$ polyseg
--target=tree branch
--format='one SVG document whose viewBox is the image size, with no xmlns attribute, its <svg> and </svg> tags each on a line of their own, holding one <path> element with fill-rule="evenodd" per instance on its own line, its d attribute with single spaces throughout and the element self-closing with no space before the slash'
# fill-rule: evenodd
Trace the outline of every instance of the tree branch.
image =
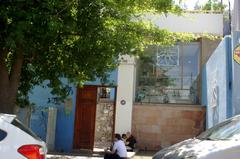
<svg viewBox="0 0 240 159">
<path fill-rule="evenodd" d="M 0 53 L 0 81 L 1 79 L 0 85 L 3 84 L 3 85 L 7 85 L 9 80 L 9 76 L 7 67 L 5 61 L 5 59 L 9 51 L 8 49 L 3 49 Z"/>
<path fill-rule="evenodd" d="M 15 57 L 14 61 L 10 74 L 10 86 L 12 90 L 13 92 L 14 90 L 14 92 L 18 90 L 19 83 L 21 75 L 21 73 L 24 57 L 23 53 L 23 49 L 21 48 L 20 48 L 18 53 Z"/>
</svg>

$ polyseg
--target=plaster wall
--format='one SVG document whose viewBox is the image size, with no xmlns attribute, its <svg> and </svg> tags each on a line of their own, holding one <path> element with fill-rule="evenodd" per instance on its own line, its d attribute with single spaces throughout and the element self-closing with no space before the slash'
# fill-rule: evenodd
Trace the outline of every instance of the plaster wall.
<svg viewBox="0 0 240 159">
<path fill-rule="evenodd" d="M 172 14 L 160 15 L 155 15 L 147 14 L 146 19 L 150 20 L 157 26 L 163 29 L 168 29 L 169 31 L 176 32 L 181 32 L 196 33 L 200 34 L 207 33 L 223 36 L 223 14 L 217 13 L 182 13 L 184 14 L 180 16 Z"/>
<path fill-rule="evenodd" d="M 71 94 L 64 103 L 60 102 L 57 101 L 57 97 L 51 94 L 51 90 L 47 88 L 43 88 L 39 86 L 36 86 L 33 91 L 33 92 L 30 96 L 30 101 L 35 103 L 35 107 L 33 108 L 33 112 L 31 118 L 31 122 L 30 126 L 32 130 L 44 140 L 46 141 L 47 132 L 48 114 L 48 107 L 53 107 L 57 109 L 57 117 L 55 133 L 55 150 L 58 151 L 70 152 L 72 149 L 73 142 L 74 124 L 75 113 L 76 94 L 76 90 L 74 86 L 70 86 L 71 90 Z"/>
<path fill-rule="evenodd" d="M 228 112 L 231 108 L 231 104 L 229 104 L 230 99 L 231 101 L 230 92 L 230 87 L 229 71 L 231 70 L 228 58 L 231 53 L 231 49 L 230 43 L 231 45 L 231 40 L 229 37 L 225 37 L 214 52 L 213 53 L 205 65 L 204 65 L 202 73 L 202 104 L 207 106 L 207 127 L 209 128 L 215 125 L 224 120 L 228 117 Z"/>
<path fill-rule="evenodd" d="M 232 68 L 233 74 L 232 79 L 233 77 L 232 90 L 233 88 L 232 95 L 232 103 L 233 109 L 232 111 L 233 115 L 240 114 L 240 94 L 239 96 L 240 84 L 239 80 L 240 78 L 240 64 L 236 62 L 236 61 L 232 59 Z M 240 45 L 240 31 L 234 31 L 232 34 L 232 44 L 233 52 L 235 48 Z"/>
<path fill-rule="evenodd" d="M 135 62 L 134 58 L 127 55 L 121 57 L 122 62 L 121 63 L 121 64 L 118 68 L 118 81 L 117 96 L 116 107 L 115 126 L 115 132 L 121 134 L 131 130 L 132 118 L 132 110 L 134 97 L 134 93 L 135 73 Z"/>
</svg>

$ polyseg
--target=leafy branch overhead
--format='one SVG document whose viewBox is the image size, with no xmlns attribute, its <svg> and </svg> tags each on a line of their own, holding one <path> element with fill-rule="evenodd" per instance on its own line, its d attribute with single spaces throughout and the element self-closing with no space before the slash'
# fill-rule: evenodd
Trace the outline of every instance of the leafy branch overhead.
<svg viewBox="0 0 240 159">
<path fill-rule="evenodd" d="M 183 40 L 187 41 L 195 36 L 191 35 L 171 33 L 166 30 L 161 30 L 148 22 L 144 21 L 139 18 L 147 12 L 160 14 L 172 12 L 177 14 L 182 11 L 176 6 L 172 0 L 138 0 L 134 1 L 130 0 L 61 0 L 0 0 L 0 86 L 0 101 L 7 98 L 9 102 L 1 103 L 5 107 L 14 107 L 16 100 L 28 102 L 27 101 L 29 91 L 36 85 L 40 85 L 47 79 L 49 82 L 48 86 L 52 88 L 52 92 L 62 96 L 66 95 L 65 87 L 60 80 L 61 77 L 66 78 L 71 82 L 77 84 L 83 84 L 83 82 L 93 80 L 97 77 L 105 77 L 106 72 L 110 71 L 116 67 L 119 54 L 137 54 L 141 52 L 147 44 L 157 43 L 160 44 L 172 44 L 179 40 Z M 18 98 L 15 97 L 18 93 Z"/>
</svg>

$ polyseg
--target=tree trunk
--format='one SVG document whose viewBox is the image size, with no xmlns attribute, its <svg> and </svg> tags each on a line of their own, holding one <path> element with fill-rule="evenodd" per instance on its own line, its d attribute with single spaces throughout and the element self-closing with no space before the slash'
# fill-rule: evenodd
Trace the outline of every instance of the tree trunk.
<svg viewBox="0 0 240 159">
<path fill-rule="evenodd" d="M 8 52 L 7 50 L 2 50 L 4 51 L 0 52 L 0 112 L 3 113 L 14 114 L 14 109 L 16 105 L 16 98 L 20 80 L 22 64 L 23 64 L 23 53 L 20 49 L 20 51 L 15 57 L 13 64 L 10 71 L 9 72 L 5 62 L 5 57 L 7 56 Z"/>
</svg>

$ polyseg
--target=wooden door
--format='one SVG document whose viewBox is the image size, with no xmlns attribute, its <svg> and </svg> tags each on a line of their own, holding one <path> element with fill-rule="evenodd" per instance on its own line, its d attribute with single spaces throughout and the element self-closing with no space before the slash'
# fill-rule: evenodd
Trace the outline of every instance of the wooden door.
<svg viewBox="0 0 240 159">
<path fill-rule="evenodd" d="M 96 109 L 97 91 L 97 87 L 95 86 L 85 86 L 82 88 L 78 88 L 77 93 L 76 109 L 75 114 L 75 120 L 74 139 L 74 143 L 73 148 L 76 149 L 89 149 L 93 150 L 94 142 L 95 123 L 96 113 Z"/>
</svg>

